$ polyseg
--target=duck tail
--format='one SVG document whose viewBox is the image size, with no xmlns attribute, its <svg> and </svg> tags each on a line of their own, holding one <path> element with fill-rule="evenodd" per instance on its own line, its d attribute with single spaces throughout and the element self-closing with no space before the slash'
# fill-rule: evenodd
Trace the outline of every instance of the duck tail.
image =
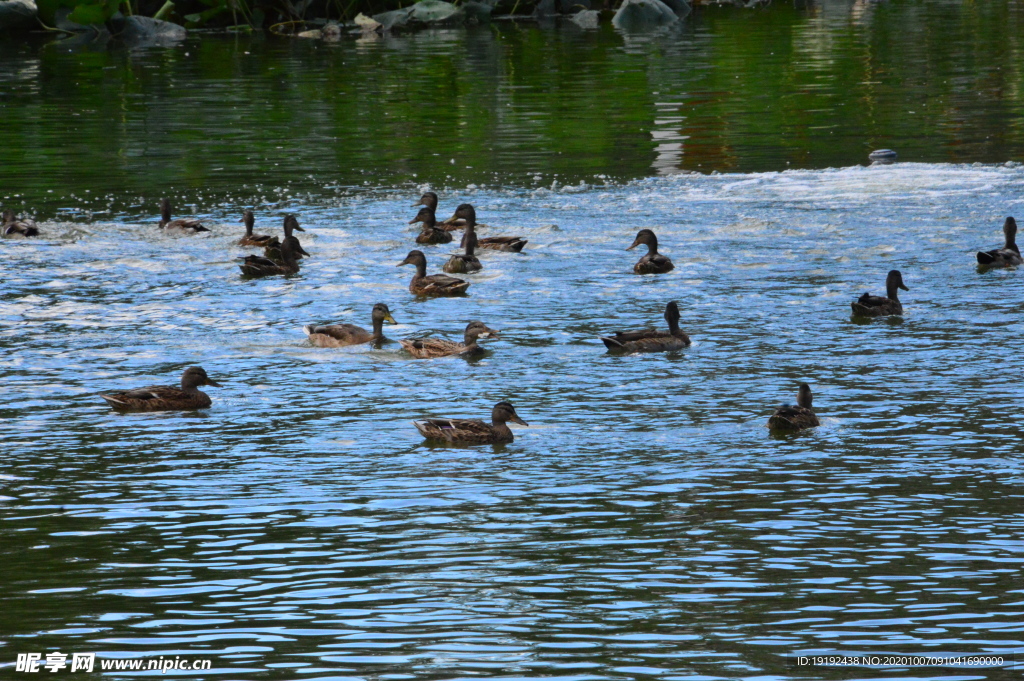
<svg viewBox="0 0 1024 681">
<path fill-rule="evenodd" d="M 528 240 L 520 240 L 513 243 L 511 246 L 512 251 L 517 253 L 522 251 L 524 246 L 527 244 Z"/>
<path fill-rule="evenodd" d="M 984 265 L 991 264 L 995 261 L 995 257 L 991 253 L 983 252 L 977 252 L 977 259 L 978 263 Z"/>
<path fill-rule="evenodd" d="M 599 337 L 600 339 L 605 345 L 609 350 L 615 350 L 623 348 L 623 344 L 617 340 L 613 338 L 605 337 Z"/>
<path fill-rule="evenodd" d="M 316 331 L 316 329 L 314 325 L 305 325 L 303 328 L 305 333 L 309 336 L 313 335 Z"/>
</svg>

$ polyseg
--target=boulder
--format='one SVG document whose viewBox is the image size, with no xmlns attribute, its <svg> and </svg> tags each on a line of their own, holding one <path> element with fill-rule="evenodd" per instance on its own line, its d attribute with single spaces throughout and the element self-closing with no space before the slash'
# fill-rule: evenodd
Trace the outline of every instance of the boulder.
<svg viewBox="0 0 1024 681">
<path fill-rule="evenodd" d="M 691 6 L 689 0 L 662 0 L 663 3 L 679 16 L 686 16 L 691 10 Z"/>
<path fill-rule="evenodd" d="M 11 29 L 16 29 L 21 28 L 35 24 L 38 11 L 36 4 L 31 0 L 0 0 L 0 32 Z"/>
<path fill-rule="evenodd" d="M 149 17 L 136 15 L 132 16 L 113 18 L 107 23 L 115 38 L 131 46 L 169 45 L 186 39 L 187 33 L 186 28 L 173 23 Z"/>
<path fill-rule="evenodd" d="M 383 25 L 379 22 L 361 13 L 360 13 L 355 17 L 354 22 L 360 29 L 364 33 L 376 32 L 382 29 Z"/>
<path fill-rule="evenodd" d="M 570 20 L 571 22 L 584 29 L 597 29 L 599 26 L 599 20 L 600 12 L 596 10 L 583 10 L 572 16 Z"/>
<path fill-rule="evenodd" d="M 394 28 L 403 28 L 409 23 L 409 19 L 411 15 L 411 7 L 400 9 L 373 15 L 372 19 L 381 24 L 381 30 L 388 31 Z"/>
<path fill-rule="evenodd" d="M 612 20 L 614 26 L 622 30 L 630 31 L 646 29 L 670 24 L 678 21 L 680 17 L 661 0 L 624 0 Z"/>
<path fill-rule="evenodd" d="M 423 0 L 405 8 L 375 15 L 371 18 L 383 25 L 382 30 L 390 30 L 423 26 L 441 25 L 462 23 L 465 19 L 466 13 L 463 9 L 442 0 Z"/>
</svg>

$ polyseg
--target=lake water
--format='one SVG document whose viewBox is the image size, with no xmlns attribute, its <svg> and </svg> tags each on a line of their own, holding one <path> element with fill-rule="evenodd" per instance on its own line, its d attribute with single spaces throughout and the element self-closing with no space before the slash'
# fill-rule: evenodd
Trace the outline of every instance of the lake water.
<svg viewBox="0 0 1024 681">
<path fill-rule="evenodd" d="M 1019 271 L 977 271 L 973 251 L 1000 246 L 1003 217 L 1024 214 L 1021 5 L 895 2 L 701 13 L 674 30 L 646 37 L 511 24 L 336 45 L 207 35 L 170 50 L 69 52 L 56 46 L 0 44 L 1 198 L 40 217 L 44 239 L 0 242 L 5 261 L 0 299 L 4 466 L 0 474 L 0 664 L 11 665 L 19 652 L 97 652 L 102 658 L 212 658 L 213 671 L 186 675 L 198 679 L 564 679 L 1017 678 L 1008 667 L 1024 647 L 1020 349 L 1024 344 Z M 406 290 L 412 269 L 394 267 L 414 245 L 410 206 L 427 187 L 440 192 L 443 214 L 471 201 L 490 234 L 529 238 L 522 255 L 486 252 L 466 298 L 418 300 Z M 338 321 L 367 325 L 373 303 L 386 301 L 399 324 L 384 329 L 391 340 L 425 334 L 455 338 L 476 318 L 503 332 L 481 359 L 411 360 L 394 341 L 379 348 L 317 349 L 305 342 L 304 323 Z M 309 257 L 297 277 L 242 281 L 237 265 L 240 210 L 256 205 L 257 231 L 278 233 L 284 213 L 298 214 Z M 207 412 L 115 415 L 97 393 L 177 380 L 183 368 L 198 363 L 221 383 Z M 798 668 L 788 656 L 816 651 L 1003 654 L 1004 670 Z M 508 446 L 440 447 L 424 443 L 410 421 L 427 416 L 486 417 L 495 401 L 510 400 L 528 423 Z M 667 301 L 678 300 L 693 347 L 672 355 L 607 356 L 599 334 L 658 324 Z M 822 426 L 792 437 L 770 437 L 764 423 L 803 381 L 811 384 Z M 890 268 L 904 273 L 903 318 L 854 323 L 848 304 L 865 291 L 881 294 Z M 637 251 L 625 252 L 639 227 L 653 228 L 677 268 L 666 276 L 634 276 Z M 175 238 L 155 228 L 160 195 L 211 221 L 212 234 Z M 903 163 L 865 167 L 868 151 L 896 147 Z M 433 273 L 453 247 L 424 247 Z"/>
</svg>

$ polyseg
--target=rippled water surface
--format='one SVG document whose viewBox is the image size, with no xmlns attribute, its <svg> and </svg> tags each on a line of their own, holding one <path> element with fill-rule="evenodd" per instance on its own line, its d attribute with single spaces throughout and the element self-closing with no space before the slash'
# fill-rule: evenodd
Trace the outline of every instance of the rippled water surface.
<svg viewBox="0 0 1024 681">
<path fill-rule="evenodd" d="M 985 49 L 1017 55 L 1019 4 L 991 3 L 975 19 L 1004 37 L 992 42 L 951 3 L 889 3 L 769 13 L 709 13 L 687 20 L 681 34 L 645 38 L 510 26 L 334 46 L 209 37 L 167 50 L 88 52 L 2 45 L 3 111 L 0 197 L 40 216 L 42 239 L 4 240 L 0 316 L 3 466 L 0 476 L 0 662 L 6 675 L 18 652 L 97 652 L 103 658 L 210 657 L 214 668 L 189 679 L 564 679 L 1017 678 L 1019 670 L 798 669 L 787 656 L 818 651 L 1015 653 L 1024 649 L 1021 387 L 1021 271 L 977 271 L 973 251 L 998 247 L 1005 215 L 1024 216 L 1019 64 L 984 58 Z M 418 300 L 407 291 L 411 268 L 395 268 L 413 245 L 412 204 L 427 187 L 439 191 L 445 216 L 461 201 L 475 204 L 486 235 L 520 235 L 530 240 L 522 255 L 485 251 L 466 298 Z M 279 233 L 283 214 L 298 214 L 308 257 L 296 277 L 243 281 L 237 266 L 240 210 L 255 203 L 258 233 Z M 206 412 L 113 414 L 97 394 L 176 380 L 189 365 L 201 365 L 220 383 Z M 453 448 L 426 445 L 410 422 L 426 416 L 486 417 L 499 399 L 513 402 L 526 422 L 510 445 Z M 678 300 L 692 347 L 669 355 L 609 357 L 598 335 L 657 324 L 668 300 Z M 342 320 L 366 326 L 375 302 L 386 302 L 397 320 L 382 348 L 319 349 L 307 343 L 302 325 Z M 394 341 L 425 334 L 456 338 L 474 318 L 502 331 L 480 359 L 413 360 Z M 720 49 L 789 35 L 817 48 L 792 71 L 774 71 Z M 822 426 L 792 437 L 771 437 L 764 423 L 803 381 L 811 384 Z M 848 304 L 865 291 L 881 294 L 890 268 L 904 272 L 904 317 L 854 323 Z M 667 275 L 637 277 L 628 245 L 641 227 L 654 228 L 677 269 Z M 154 204 L 163 193 L 210 221 L 211 234 L 180 237 L 158 231 Z M 820 67 L 820 89 L 789 107 L 807 117 L 729 108 L 764 91 L 780 106 L 799 93 L 800 64 Z M 891 78 L 874 100 L 836 64 L 858 54 Z M 992 93 L 964 74 L 942 100 L 942 78 L 913 79 L 910 55 L 924 55 L 933 72 L 986 74 Z M 711 73 L 685 124 L 656 112 Z M 576 61 L 617 96 L 586 101 L 567 69 Z M 872 167 L 854 166 L 882 140 L 916 162 Z M 937 108 L 912 120 L 897 106 L 899 89 Z M 402 54 L 436 80 L 385 70 Z M 433 273 L 454 248 L 424 246 Z M 655 59 L 674 50 L 693 57 L 684 70 Z M 944 43 L 911 30 L 919 25 L 946 28 Z M 694 152 L 723 174 L 695 174 Z M 818 97 L 833 98 L 833 113 L 815 111 Z M 837 120 L 834 137 L 810 123 Z"/>
</svg>

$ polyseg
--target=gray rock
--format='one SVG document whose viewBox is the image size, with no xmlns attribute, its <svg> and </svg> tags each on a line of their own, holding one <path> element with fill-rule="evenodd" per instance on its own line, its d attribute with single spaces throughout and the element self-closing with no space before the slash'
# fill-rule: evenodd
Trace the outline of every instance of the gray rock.
<svg viewBox="0 0 1024 681">
<path fill-rule="evenodd" d="M 404 28 L 409 22 L 411 14 L 411 7 L 399 9 L 374 15 L 371 17 L 382 25 L 382 30 L 387 31 L 397 28 Z"/>
<path fill-rule="evenodd" d="M 622 30 L 630 31 L 646 29 L 671 24 L 680 19 L 662 0 L 624 0 L 613 18 L 613 25 Z"/>
<path fill-rule="evenodd" d="M 597 29 L 599 26 L 599 20 L 600 12 L 596 10 L 583 10 L 574 15 L 570 20 L 572 22 L 581 28 L 586 29 Z"/>
<path fill-rule="evenodd" d="M 691 10 L 691 6 L 689 0 L 661 0 L 666 5 L 679 16 L 686 16 Z"/>
<path fill-rule="evenodd" d="M 422 0 L 406 8 L 375 15 L 371 17 L 382 24 L 383 30 L 390 30 L 420 26 L 442 25 L 463 23 L 466 17 L 466 12 L 461 8 L 442 0 Z"/>
<path fill-rule="evenodd" d="M 187 30 L 180 25 L 148 17 L 135 15 L 137 16 L 121 17 L 119 21 L 113 19 L 109 22 L 115 38 L 131 46 L 168 45 L 183 40 L 187 37 Z"/>
<path fill-rule="evenodd" d="M 38 9 L 35 3 L 31 0 L 0 0 L 0 31 L 30 26 L 35 23 L 38 13 Z"/>
</svg>

